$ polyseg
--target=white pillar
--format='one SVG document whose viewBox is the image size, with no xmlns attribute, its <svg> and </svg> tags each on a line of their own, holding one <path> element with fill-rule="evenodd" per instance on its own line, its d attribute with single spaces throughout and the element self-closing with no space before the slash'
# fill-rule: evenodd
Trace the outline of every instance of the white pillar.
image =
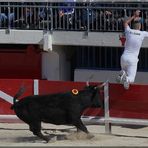
<svg viewBox="0 0 148 148">
<path fill-rule="evenodd" d="M 48 50 L 52 51 L 52 35 L 51 34 L 47 32 L 47 34 L 46 32 L 43 36 L 43 50 L 46 51 L 50 51 Z"/>
</svg>

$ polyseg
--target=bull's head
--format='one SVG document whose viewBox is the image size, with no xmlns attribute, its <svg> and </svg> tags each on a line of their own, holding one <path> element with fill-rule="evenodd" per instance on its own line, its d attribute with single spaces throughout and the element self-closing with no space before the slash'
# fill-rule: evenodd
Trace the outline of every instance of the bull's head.
<svg viewBox="0 0 148 148">
<path fill-rule="evenodd" d="M 104 87 L 106 84 L 106 82 L 101 84 L 102 85 L 88 85 L 89 84 L 87 81 L 87 85 L 85 88 L 87 90 L 92 94 L 91 97 L 91 107 L 103 107 L 103 100 L 101 100 L 100 93 L 100 92 Z"/>
<path fill-rule="evenodd" d="M 102 83 L 101 85 L 97 85 L 97 86 L 93 88 L 96 89 L 96 95 L 95 95 L 93 99 L 92 97 L 93 101 L 92 107 L 100 107 L 104 108 L 104 101 L 105 100 L 101 99 L 101 92 L 104 88 L 104 86 L 105 86 L 107 82 Z"/>
</svg>

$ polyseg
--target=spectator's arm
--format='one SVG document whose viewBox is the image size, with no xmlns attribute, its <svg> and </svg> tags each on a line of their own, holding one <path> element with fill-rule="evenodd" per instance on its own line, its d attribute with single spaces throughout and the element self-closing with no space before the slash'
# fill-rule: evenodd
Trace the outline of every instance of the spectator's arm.
<svg viewBox="0 0 148 148">
<path fill-rule="evenodd" d="M 133 15 L 133 16 L 124 21 L 124 27 L 125 29 L 128 25 L 129 27 L 129 25 L 131 22 L 131 21 L 135 19 L 135 15 Z"/>
<path fill-rule="evenodd" d="M 140 10 L 137 10 L 135 11 L 133 16 L 124 21 L 124 28 L 126 28 L 132 20 L 136 20 L 134 21 L 139 20 L 140 12 Z"/>
</svg>

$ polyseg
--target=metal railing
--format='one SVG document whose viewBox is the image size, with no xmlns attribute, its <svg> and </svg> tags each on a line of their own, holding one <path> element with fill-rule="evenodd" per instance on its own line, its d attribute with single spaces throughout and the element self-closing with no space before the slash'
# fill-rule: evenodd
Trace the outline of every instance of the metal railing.
<svg viewBox="0 0 148 148">
<path fill-rule="evenodd" d="M 51 30 L 85 31 L 123 31 L 123 21 L 126 16 L 131 16 L 135 9 L 141 9 L 141 17 L 144 18 L 142 24 L 142 29 L 147 30 L 148 24 L 148 14 L 147 10 L 148 3 L 146 2 L 125 3 L 117 2 L 92 2 L 94 3 L 88 2 L 71 2 L 67 3 L 61 2 L 23 2 L 0 2 L 0 29 L 21 29 L 44 30 Z"/>
<path fill-rule="evenodd" d="M 103 117 L 95 116 L 82 116 L 82 120 L 84 124 L 89 125 L 97 125 L 101 123 L 102 125 L 102 122 L 105 126 L 105 133 L 107 134 L 111 134 L 112 132 L 112 126 L 113 124 L 118 125 L 126 125 L 124 124 L 131 125 L 135 125 L 148 126 L 148 120 L 146 119 L 140 119 L 132 117 L 130 118 L 124 118 L 114 117 L 110 116 L 110 109 L 111 111 L 110 107 L 109 88 L 110 88 L 109 85 L 109 81 L 106 81 L 104 87 L 104 115 Z"/>
</svg>

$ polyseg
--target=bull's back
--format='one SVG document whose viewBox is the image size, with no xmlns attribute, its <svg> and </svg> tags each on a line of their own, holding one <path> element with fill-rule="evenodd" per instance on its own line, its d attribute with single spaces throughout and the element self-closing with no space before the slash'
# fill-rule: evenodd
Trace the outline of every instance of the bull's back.
<svg viewBox="0 0 148 148">
<path fill-rule="evenodd" d="M 66 111 L 68 107 L 67 100 L 63 98 L 58 96 L 59 95 L 54 95 L 48 96 L 50 95 L 45 95 L 43 96 L 31 96 L 23 98 L 18 102 L 15 105 L 14 109 L 16 113 L 16 114 L 19 118 L 25 122 L 29 122 L 33 120 L 33 121 L 38 120 L 40 120 L 47 123 L 58 124 L 56 125 L 65 124 L 69 124 L 69 118 L 66 112 Z"/>
</svg>

